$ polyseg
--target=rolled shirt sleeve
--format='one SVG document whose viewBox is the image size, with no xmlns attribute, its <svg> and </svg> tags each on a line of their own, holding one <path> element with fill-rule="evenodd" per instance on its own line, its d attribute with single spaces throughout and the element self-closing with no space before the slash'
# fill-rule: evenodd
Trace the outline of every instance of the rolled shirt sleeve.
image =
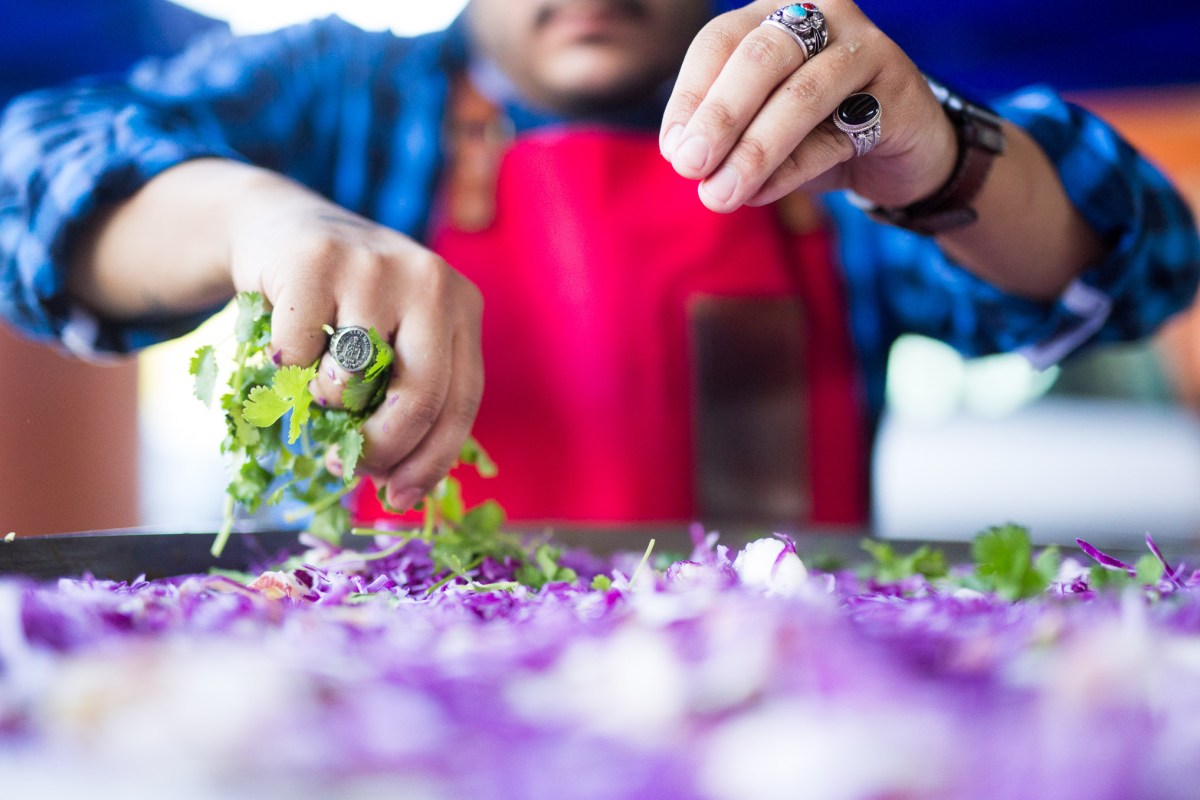
<svg viewBox="0 0 1200 800">
<path fill-rule="evenodd" d="M 175 124 L 133 102 L 125 90 L 90 87 L 77 90 L 67 97 L 55 92 L 42 92 L 20 99 L 11 106 L 0 131 L 0 245 L 3 315 L 32 337 L 60 340 L 75 351 L 104 350 L 126 351 L 184 331 L 192 320 L 147 320 L 143 325 L 107 327 L 68 299 L 66 292 L 66 265 L 70 257 L 70 247 L 97 208 L 130 195 L 161 171 L 192 158 L 208 156 L 238 158 L 237 152 L 183 124 Z"/>
<path fill-rule="evenodd" d="M 386 148 L 369 136 L 401 135 L 396 126 L 436 126 L 437 111 L 403 103 L 396 78 L 412 60 L 412 43 L 385 32 L 365 32 L 333 17 L 269 34 L 239 37 L 223 32 L 204 37 L 178 57 L 142 61 L 122 83 L 82 83 L 19 97 L 0 119 L 0 313 L 30 337 L 57 340 L 76 350 L 128 351 L 181 334 L 206 316 L 115 322 L 96 318 L 70 301 L 65 289 L 70 249 L 98 210 L 127 198 L 162 171 L 192 158 L 213 157 L 246 161 L 285 174 L 349 208 L 375 216 L 367 175 L 388 175 Z M 390 222 L 415 228 L 424 205 Z M 406 191 L 429 182 L 392 180 Z M 436 60 L 427 53 L 420 59 L 430 71 Z M 435 157 L 427 155 L 423 162 L 426 176 Z"/>
</svg>

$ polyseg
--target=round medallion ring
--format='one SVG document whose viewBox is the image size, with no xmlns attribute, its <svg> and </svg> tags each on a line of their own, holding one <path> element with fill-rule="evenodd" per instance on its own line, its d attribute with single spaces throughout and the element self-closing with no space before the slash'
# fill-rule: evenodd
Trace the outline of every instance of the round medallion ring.
<svg viewBox="0 0 1200 800">
<path fill-rule="evenodd" d="M 345 326 L 337 329 L 332 336 L 329 345 L 329 351 L 336 364 L 347 372 L 354 373 L 363 371 L 371 362 L 375 355 L 375 349 L 367 329 L 360 326 Z"/>
</svg>

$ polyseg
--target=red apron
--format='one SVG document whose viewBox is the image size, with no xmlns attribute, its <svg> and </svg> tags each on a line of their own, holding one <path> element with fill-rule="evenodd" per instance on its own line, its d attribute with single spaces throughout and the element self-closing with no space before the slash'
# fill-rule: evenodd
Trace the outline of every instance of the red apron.
<svg viewBox="0 0 1200 800">
<path fill-rule="evenodd" d="M 720 474 L 723 461 L 770 477 L 774 464 L 796 467 L 795 502 L 776 503 L 794 523 L 860 523 L 866 520 L 867 448 L 860 380 L 847 327 L 840 275 L 831 262 L 829 235 L 820 227 L 798 233 L 788 229 L 778 208 L 743 209 L 723 216 L 701 206 L 694 182 L 680 178 L 660 155 L 654 135 L 597 129 L 555 128 L 521 135 L 504 153 L 492 180 L 495 202 L 478 224 L 456 225 L 442 193 L 429 246 L 478 285 L 485 299 L 482 341 L 487 384 L 473 434 L 498 464 L 499 476 L 485 481 L 468 469 L 458 470 L 467 504 L 497 498 L 511 520 L 614 523 L 688 521 L 731 513 L 705 510 L 706 486 L 719 495 L 721 482 L 696 466 L 700 453 Z M 737 453 L 736 427 L 753 405 L 726 404 L 724 413 L 707 414 L 705 397 L 750 384 L 776 385 L 760 377 L 777 366 L 788 376 L 782 401 L 767 402 L 779 425 L 766 427 L 767 463 L 752 465 L 756 453 Z M 758 336 L 756 356 L 723 350 L 723 331 L 771 319 L 794 320 L 795 333 L 767 325 Z M 373 492 L 363 491 L 357 501 L 359 516 L 373 520 L 382 514 Z M 698 360 L 705 360 L 714 377 L 697 378 Z"/>
</svg>

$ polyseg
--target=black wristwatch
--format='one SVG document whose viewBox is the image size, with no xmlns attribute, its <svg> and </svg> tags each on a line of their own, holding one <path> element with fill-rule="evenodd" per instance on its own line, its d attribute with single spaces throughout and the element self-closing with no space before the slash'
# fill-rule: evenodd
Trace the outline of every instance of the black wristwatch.
<svg viewBox="0 0 1200 800">
<path fill-rule="evenodd" d="M 978 218 L 973 204 L 987 177 L 995 157 L 1004 153 L 1005 141 L 1001 118 L 985 107 L 967 100 L 926 75 L 926 80 L 955 128 L 958 142 L 958 155 L 952 174 L 945 184 L 931 196 L 900 208 L 874 207 L 869 212 L 876 219 L 926 235 L 935 235 L 971 224 Z"/>
</svg>

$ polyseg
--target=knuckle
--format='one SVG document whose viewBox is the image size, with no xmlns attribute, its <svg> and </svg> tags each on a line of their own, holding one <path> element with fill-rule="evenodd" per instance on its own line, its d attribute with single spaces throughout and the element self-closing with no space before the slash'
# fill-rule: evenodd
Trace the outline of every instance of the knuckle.
<svg viewBox="0 0 1200 800">
<path fill-rule="evenodd" d="M 821 81 L 814 77 L 810 71 L 798 71 L 784 86 L 784 92 L 791 98 L 793 103 L 802 108 L 808 109 L 820 107 L 825 97 L 827 90 Z"/>
<path fill-rule="evenodd" d="M 700 55 L 715 59 L 724 59 L 735 50 L 742 39 L 741 35 L 728 21 L 718 17 L 703 28 L 694 40 L 693 46 Z"/>
<path fill-rule="evenodd" d="M 864 46 L 857 52 L 878 52 L 894 50 L 896 47 L 889 37 L 879 28 L 872 25 L 864 28 L 858 38 Z"/>
<path fill-rule="evenodd" d="M 314 231 L 307 234 L 301 234 L 297 244 L 301 262 L 310 265 L 310 270 L 315 270 L 322 273 L 331 273 L 346 259 L 348 251 L 346 243 L 335 237 L 331 237 L 320 231 Z"/>
<path fill-rule="evenodd" d="M 738 51 L 740 57 L 745 59 L 754 68 L 770 73 L 777 72 L 790 63 L 792 59 L 789 50 L 784 48 L 784 44 L 789 44 L 794 53 L 794 44 L 781 42 L 773 37 L 757 31 L 743 39 Z"/>
<path fill-rule="evenodd" d="M 746 135 L 739 141 L 736 152 L 736 156 L 739 161 L 746 165 L 755 173 L 762 173 L 770 161 L 773 148 L 756 136 Z"/>
<path fill-rule="evenodd" d="M 823 163 L 829 163 L 831 166 L 848 161 L 855 157 L 855 146 L 850 137 L 829 123 L 819 129 L 820 135 L 810 136 L 812 157 L 824 159 Z"/>
<path fill-rule="evenodd" d="M 424 429 L 431 427 L 441 415 L 443 407 L 443 397 L 434 392 L 425 390 L 416 390 L 410 392 L 401 403 L 401 415 L 406 422 Z"/>
<path fill-rule="evenodd" d="M 689 114 L 695 111 L 702 103 L 706 95 L 702 92 L 687 88 L 680 87 L 676 89 L 676 98 L 680 105 L 681 109 L 685 114 Z"/>
<path fill-rule="evenodd" d="M 709 100 L 702 110 L 703 116 L 706 126 L 713 130 L 720 131 L 725 131 L 735 128 L 738 122 L 738 118 L 735 112 L 724 101 L 716 100 Z"/>
<path fill-rule="evenodd" d="M 772 177 L 772 182 L 787 182 L 799 177 L 803 174 L 803 163 L 799 154 L 799 150 L 795 150 L 787 155 L 781 163 Z"/>
<path fill-rule="evenodd" d="M 453 278 L 455 274 L 442 258 L 431 252 L 426 251 L 412 260 L 410 267 L 412 278 L 423 294 L 443 302 L 452 296 L 456 282 Z"/>
<path fill-rule="evenodd" d="M 393 269 L 390 260 L 386 255 L 370 251 L 355 251 L 352 266 L 355 276 L 354 281 L 356 285 L 364 287 L 376 287 L 384 285 Z"/>
</svg>

